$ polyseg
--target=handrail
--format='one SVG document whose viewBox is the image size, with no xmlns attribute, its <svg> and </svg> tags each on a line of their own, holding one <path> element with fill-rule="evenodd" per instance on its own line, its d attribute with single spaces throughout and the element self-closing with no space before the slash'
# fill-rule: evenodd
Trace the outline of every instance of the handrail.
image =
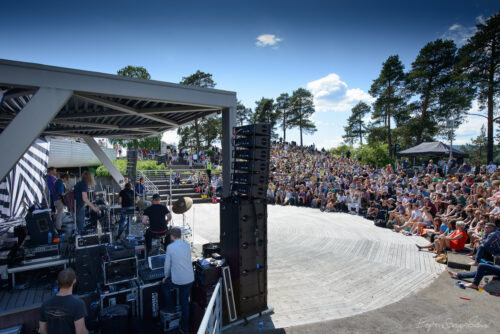
<svg viewBox="0 0 500 334">
<path fill-rule="evenodd" d="M 220 278 L 213 292 L 209 303 L 207 307 L 199 328 L 196 334 L 218 334 L 222 333 L 222 278 Z"/>
<path fill-rule="evenodd" d="M 158 193 L 158 189 L 154 183 L 140 170 L 139 171 L 138 169 L 137 174 L 139 174 L 139 177 L 143 177 L 145 181 L 145 187 L 146 193 L 153 194 L 154 194 Z"/>
</svg>

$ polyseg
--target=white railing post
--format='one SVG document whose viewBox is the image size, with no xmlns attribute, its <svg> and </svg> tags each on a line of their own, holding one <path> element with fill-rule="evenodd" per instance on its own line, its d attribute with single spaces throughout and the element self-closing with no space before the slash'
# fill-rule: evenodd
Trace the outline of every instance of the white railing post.
<svg viewBox="0 0 500 334">
<path fill-rule="evenodd" d="M 222 333 L 222 278 L 220 278 L 215 288 L 210 300 L 199 328 L 196 334 L 218 334 Z"/>
</svg>

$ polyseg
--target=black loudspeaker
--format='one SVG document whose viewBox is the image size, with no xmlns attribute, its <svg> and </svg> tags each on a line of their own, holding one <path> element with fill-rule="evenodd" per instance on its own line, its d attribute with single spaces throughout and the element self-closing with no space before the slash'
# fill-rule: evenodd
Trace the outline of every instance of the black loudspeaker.
<svg viewBox="0 0 500 334">
<path fill-rule="evenodd" d="M 234 145 L 235 147 L 256 148 L 269 148 L 270 144 L 270 137 L 268 136 L 251 136 L 247 137 L 235 138 Z"/>
<path fill-rule="evenodd" d="M 259 160 L 266 161 L 267 165 L 268 164 L 269 156 L 269 149 L 259 148 L 255 148 L 257 149 L 242 149 L 234 150 L 234 158 L 238 159 L 253 160 Z"/>
<path fill-rule="evenodd" d="M 237 184 L 236 183 L 232 185 L 232 189 L 233 193 L 234 193 L 241 196 L 251 197 L 259 199 L 265 199 L 266 197 L 266 192 L 267 188 L 266 187 L 266 183 L 262 184 L 251 185 Z"/>
<path fill-rule="evenodd" d="M 260 124 L 255 124 L 237 127 L 233 127 L 233 135 L 236 136 L 251 136 L 255 135 L 270 136 L 271 134 L 271 128 L 270 124 L 264 123 L 258 123 Z"/>
<path fill-rule="evenodd" d="M 243 318 L 264 311 L 267 307 L 267 205 L 264 199 L 244 199 L 236 197 L 222 199 L 220 206 L 221 228 L 220 240 L 221 248 L 221 254 L 226 260 L 230 268 L 234 294 L 238 317 Z"/>
<path fill-rule="evenodd" d="M 75 268 L 77 279 L 76 289 L 79 294 L 85 294 L 94 291 L 98 288 L 98 285 L 103 283 L 103 274 L 101 262 L 101 259 L 105 252 L 103 244 L 99 246 L 88 247 L 75 250 Z"/>
<path fill-rule="evenodd" d="M 255 184 L 266 185 L 268 181 L 268 175 L 264 173 L 236 173 L 234 174 L 233 175 L 233 181 L 234 183 L 250 185 L 251 184 Z"/>
<path fill-rule="evenodd" d="M 52 232 L 52 237 L 57 237 L 57 232 L 53 222 L 50 215 L 50 210 L 45 210 L 40 212 L 34 213 L 28 213 L 25 218 L 28 232 L 31 242 L 40 245 L 44 245 L 49 243 L 48 236 L 49 232 Z"/>
<path fill-rule="evenodd" d="M 239 171 L 246 172 L 259 172 L 261 173 L 268 172 L 268 168 L 269 166 L 268 162 L 264 161 L 238 161 L 233 163 L 233 168 L 235 172 Z"/>
</svg>

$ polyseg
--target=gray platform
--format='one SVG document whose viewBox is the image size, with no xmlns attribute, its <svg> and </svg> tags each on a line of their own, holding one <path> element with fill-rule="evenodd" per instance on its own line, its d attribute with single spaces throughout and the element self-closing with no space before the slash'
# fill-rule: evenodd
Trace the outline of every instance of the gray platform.
<svg viewBox="0 0 500 334">
<path fill-rule="evenodd" d="M 293 207 L 269 206 L 268 231 L 268 266 L 268 303 L 274 307 L 275 313 L 270 317 L 274 327 L 278 328 L 302 325 L 348 317 L 377 309 L 396 302 L 423 289 L 431 284 L 446 267 L 434 261 L 431 253 L 417 251 L 414 243 L 427 244 L 426 240 L 420 237 L 405 236 L 383 228 L 375 227 L 372 222 L 356 216 L 338 213 L 324 213 L 314 209 Z M 201 244 L 210 241 L 217 241 L 219 234 L 219 205 L 209 204 L 198 204 L 188 213 L 194 221 L 194 243 Z"/>
</svg>

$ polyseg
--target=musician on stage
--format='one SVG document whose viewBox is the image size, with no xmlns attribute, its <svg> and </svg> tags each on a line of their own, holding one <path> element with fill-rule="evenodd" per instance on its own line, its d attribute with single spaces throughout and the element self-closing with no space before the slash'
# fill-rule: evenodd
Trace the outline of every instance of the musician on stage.
<svg viewBox="0 0 500 334">
<path fill-rule="evenodd" d="M 152 198 L 152 205 L 145 209 L 143 213 L 142 221 L 144 225 L 149 225 L 149 226 L 145 233 L 145 237 L 146 251 L 149 255 L 151 248 L 153 238 L 159 238 L 167 233 L 167 225 L 170 221 L 172 217 L 170 212 L 165 205 L 160 204 L 160 194 L 154 194 Z M 149 223 L 147 222 L 149 217 Z"/>
<path fill-rule="evenodd" d="M 128 236 L 130 231 L 130 221 L 132 216 L 135 209 L 135 196 L 134 192 L 130 183 L 126 183 L 124 189 L 120 191 L 119 195 L 122 208 L 117 239 L 119 239 L 124 230 L 125 232 L 125 236 Z"/>
<path fill-rule="evenodd" d="M 76 207 L 76 219 L 77 227 L 79 234 L 84 229 L 85 221 L 85 205 L 88 205 L 91 209 L 97 213 L 100 213 L 100 209 L 89 200 L 87 194 L 89 187 L 95 185 L 94 180 L 92 175 L 88 170 L 82 173 L 81 179 L 74 187 L 74 195 Z"/>
</svg>

